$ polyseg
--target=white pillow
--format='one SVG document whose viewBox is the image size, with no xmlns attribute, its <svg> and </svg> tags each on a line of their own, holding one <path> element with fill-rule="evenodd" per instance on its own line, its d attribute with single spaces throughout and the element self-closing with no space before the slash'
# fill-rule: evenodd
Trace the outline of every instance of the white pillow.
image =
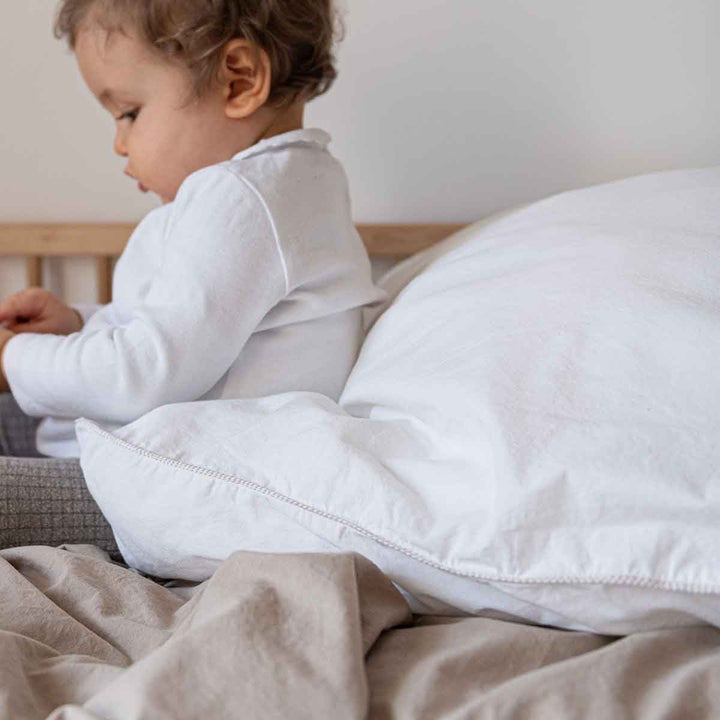
<svg viewBox="0 0 720 720">
<path fill-rule="evenodd" d="M 111 524 L 128 563 L 157 576 L 205 579 L 232 550 L 287 551 L 358 551 L 372 560 L 407 594 L 415 611 L 487 613 L 569 628 L 619 634 L 706 621 L 720 626 L 720 247 L 720 168 L 653 175 L 561 195 L 471 228 L 391 271 L 384 282 L 396 298 L 371 329 L 339 405 L 317 394 L 297 393 L 259 399 L 181 404 L 163 407 L 111 434 L 86 420 L 77 423 L 87 484 Z"/>
</svg>

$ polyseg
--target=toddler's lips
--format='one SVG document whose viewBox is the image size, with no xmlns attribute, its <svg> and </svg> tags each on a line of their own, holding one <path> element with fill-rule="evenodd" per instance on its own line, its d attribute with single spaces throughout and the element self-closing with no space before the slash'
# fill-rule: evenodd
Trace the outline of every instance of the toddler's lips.
<svg viewBox="0 0 720 720">
<path fill-rule="evenodd" d="M 141 192 L 146 193 L 148 192 L 148 188 L 145 187 L 142 183 L 138 182 L 138 187 Z"/>
</svg>

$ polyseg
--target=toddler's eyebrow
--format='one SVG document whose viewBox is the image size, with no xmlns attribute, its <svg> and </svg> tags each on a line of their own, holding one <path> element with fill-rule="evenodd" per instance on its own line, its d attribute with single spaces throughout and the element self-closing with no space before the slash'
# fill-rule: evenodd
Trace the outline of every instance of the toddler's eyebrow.
<svg viewBox="0 0 720 720">
<path fill-rule="evenodd" d="M 111 107 L 117 107 L 121 105 L 136 102 L 133 93 L 122 90 L 107 88 L 101 92 L 98 98 L 99 101 L 102 106 L 108 109 Z"/>
<path fill-rule="evenodd" d="M 100 104 L 105 105 L 113 100 L 114 96 L 112 89 L 104 89 L 98 97 Z"/>
</svg>

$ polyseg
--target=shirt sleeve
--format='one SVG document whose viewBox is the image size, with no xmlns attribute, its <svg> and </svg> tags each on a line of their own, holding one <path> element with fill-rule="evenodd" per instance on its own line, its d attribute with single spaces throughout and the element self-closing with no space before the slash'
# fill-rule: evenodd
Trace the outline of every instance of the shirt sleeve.
<svg viewBox="0 0 720 720">
<path fill-rule="evenodd" d="M 210 390 L 227 372 L 262 319 L 288 293 L 285 265 L 273 222 L 266 205 L 253 187 L 221 165 L 195 172 L 182 185 L 175 200 L 164 233 L 161 268 L 155 274 L 143 302 L 132 308 L 130 322 L 66 336 L 23 334 L 12 338 L 6 345 L 3 361 L 10 387 L 20 407 L 30 416 L 83 417 L 115 423 L 128 423 L 160 405 L 195 400 Z"/>
</svg>

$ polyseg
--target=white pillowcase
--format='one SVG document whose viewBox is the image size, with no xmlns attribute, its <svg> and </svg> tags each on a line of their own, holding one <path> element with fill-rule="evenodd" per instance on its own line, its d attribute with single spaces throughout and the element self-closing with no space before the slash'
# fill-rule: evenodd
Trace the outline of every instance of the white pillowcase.
<svg viewBox="0 0 720 720">
<path fill-rule="evenodd" d="M 112 526 L 128 563 L 157 576 L 204 580 L 231 551 L 358 551 L 374 561 L 407 595 L 416 611 L 486 613 L 568 628 L 618 634 L 702 622 L 720 625 L 720 292 L 720 168 L 657 174 L 564 194 L 474 226 L 391 271 L 383 281 L 394 299 L 371 329 L 339 405 L 317 394 L 295 393 L 259 399 L 191 403 L 162 407 L 112 434 L 84 419 L 77 424 L 87 484 Z"/>
</svg>

